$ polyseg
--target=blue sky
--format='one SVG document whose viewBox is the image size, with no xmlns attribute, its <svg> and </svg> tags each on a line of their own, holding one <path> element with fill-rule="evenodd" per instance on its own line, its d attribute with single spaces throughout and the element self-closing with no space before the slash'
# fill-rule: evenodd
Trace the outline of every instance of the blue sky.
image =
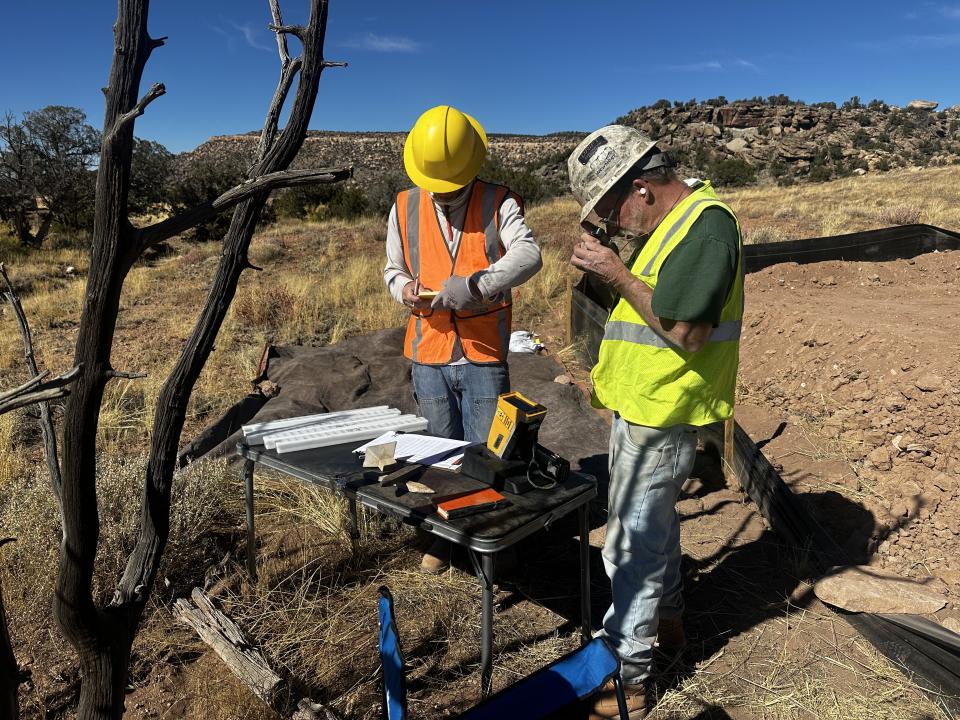
<svg viewBox="0 0 960 720">
<path fill-rule="evenodd" d="M 678 3 L 532 1 L 490 4 L 412 0 L 405 2 L 331 0 L 326 50 L 327 59 L 349 61 L 350 68 L 325 70 L 311 128 L 343 130 L 407 130 L 424 109 L 445 102 L 475 115 L 489 132 L 543 133 L 569 129 L 591 130 L 634 108 L 660 99 L 738 98 L 783 93 L 809 102 L 878 97 L 897 105 L 916 98 L 937 100 L 941 108 L 960 103 L 960 84 L 956 80 L 960 42 L 960 1 L 911 3 L 843 1 Z M 279 72 L 267 0 L 168 0 L 152 4 L 149 28 L 154 36 L 170 36 L 167 45 L 155 52 L 145 71 L 144 90 L 153 80 L 166 83 L 168 94 L 152 104 L 137 124 L 137 135 L 162 142 L 175 152 L 190 149 L 211 136 L 259 129 Z M 0 112 L 19 113 L 54 103 L 82 107 L 95 127 L 102 123 L 103 99 L 100 91 L 108 76 L 116 1 L 6 3 L 0 28 Z M 303 20 L 309 3 L 305 0 L 282 1 L 286 21 Z"/>
</svg>

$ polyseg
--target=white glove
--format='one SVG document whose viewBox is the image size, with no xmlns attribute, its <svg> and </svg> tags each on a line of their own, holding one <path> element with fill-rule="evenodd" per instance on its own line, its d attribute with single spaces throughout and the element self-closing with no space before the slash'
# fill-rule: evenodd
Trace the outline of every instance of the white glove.
<svg viewBox="0 0 960 720">
<path fill-rule="evenodd" d="M 482 300 L 482 296 L 471 279 L 461 276 L 454 275 L 444 281 L 443 287 L 431 303 L 432 308 L 442 308 L 457 311 L 477 306 Z"/>
</svg>

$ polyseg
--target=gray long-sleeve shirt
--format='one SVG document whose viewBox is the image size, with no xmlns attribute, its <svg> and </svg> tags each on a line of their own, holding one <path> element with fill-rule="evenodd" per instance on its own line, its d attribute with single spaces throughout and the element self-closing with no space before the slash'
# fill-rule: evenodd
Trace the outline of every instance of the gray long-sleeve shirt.
<svg viewBox="0 0 960 720">
<path fill-rule="evenodd" d="M 518 203 L 512 197 L 507 197 L 499 208 L 499 235 L 505 251 L 502 257 L 475 276 L 478 288 L 484 298 L 488 299 L 523 283 L 538 272 L 542 266 L 541 253 L 531 230 L 526 224 Z M 398 302 L 402 302 L 402 288 L 414 279 L 408 271 L 404 258 L 396 205 L 390 211 L 387 227 L 386 252 L 387 260 L 383 273 L 384 280 L 391 294 Z M 464 193 L 452 204 L 444 206 L 434 201 L 434 206 L 441 230 L 451 252 L 455 256 L 461 237 L 470 191 Z M 448 218 L 453 232 L 451 237 L 448 231 Z"/>
</svg>

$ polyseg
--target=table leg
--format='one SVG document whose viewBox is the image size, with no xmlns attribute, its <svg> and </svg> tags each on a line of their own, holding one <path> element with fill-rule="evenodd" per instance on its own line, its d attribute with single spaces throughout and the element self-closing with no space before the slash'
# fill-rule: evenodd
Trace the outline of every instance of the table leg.
<svg viewBox="0 0 960 720">
<path fill-rule="evenodd" d="M 355 499 L 348 499 L 349 519 L 349 527 L 348 527 L 350 538 L 353 557 L 356 558 L 359 554 L 359 541 L 360 537 L 358 515 L 358 506 Z"/>
<path fill-rule="evenodd" d="M 246 458 L 242 471 L 244 480 L 246 505 L 247 539 L 247 564 L 248 576 L 251 583 L 256 584 L 257 580 L 256 561 L 256 539 L 254 513 L 254 494 L 253 481 L 254 461 Z"/>
<path fill-rule="evenodd" d="M 481 555 L 479 578 L 482 589 L 481 647 L 480 665 L 481 673 L 481 694 L 484 698 L 490 694 L 492 686 L 493 601 L 493 586 L 495 565 L 493 553 L 485 553 Z"/>
<path fill-rule="evenodd" d="M 590 571 L 590 554 L 588 513 L 588 504 L 583 504 L 579 509 L 580 563 L 581 628 L 582 643 L 587 644 L 591 639 L 591 594 Z"/>
</svg>

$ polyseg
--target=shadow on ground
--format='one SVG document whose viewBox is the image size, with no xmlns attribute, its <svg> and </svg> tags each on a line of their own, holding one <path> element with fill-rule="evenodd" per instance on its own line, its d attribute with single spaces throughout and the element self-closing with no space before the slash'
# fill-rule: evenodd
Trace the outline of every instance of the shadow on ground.
<svg viewBox="0 0 960 720">
<path fill-rule="evenodd" d="M 684 552 L 682 564 L 685 585 L 687 649 L 683 658 L 661 673 L 658 682 L 662 690 L 681 685 L 695 667 L 716 656 L 724 647 L 760 624 L 811 604 L 813 593 L 802 581 L 814 581 L 823 573 L 808 552 L 785 544 L 768 528 L 753 503 L 743 497 L 739 488 L 729 488 L 717 457 L 701 452 L 680 502 Z M 575 524 L 572 520 L 523 542 L 521 570 L 503 577 L 504 586 L 551 609 L 566 619 L 559 632 L 574 632 L 580 624 L 577 574 L 579 570 Z M 852 562 L 864 562 L 875 536 L 875 521 L 870 511 L 834 492 L 796 494 L 797 501 L 806 504 L 832 536 L 853 552 Z M 590 548 L 591 626 L 598 629 L 611 598 L 599 548 Z M 695 715 L 696 719 L 744 717 L 736 709 L 704 705 Z M 603 512 L 593 512 L 592 527 L 603 527 Z M 596 456 L 583 463 L 584 467 L 607 462 L 605 456 Z"/>
</svg>

